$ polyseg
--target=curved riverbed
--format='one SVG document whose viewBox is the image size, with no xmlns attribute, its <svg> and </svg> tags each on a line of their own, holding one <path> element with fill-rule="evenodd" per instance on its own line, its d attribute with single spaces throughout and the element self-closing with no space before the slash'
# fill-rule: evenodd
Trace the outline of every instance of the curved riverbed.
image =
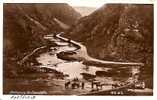
<svg viewBox="0 0 157 100">
<path fill-rule="evenodd" d="M 73 51 L 77 49 L 75 46 L 66 42 L 61 41 L 57 40 L 54 39 L 53 41 L 59 46 L 57 47 L 51 47 L 51 50 L 48 52 L 41 54 L 40 55 L 37 59 L 38 62 L 42 64 L 40 67 L 46 67 L 54 69 L 60 72 L 64 72 L 62 73 L 66 74 L 70 76 L 66 78 L 69 79 L 77 78 L 82 79 L 82 77 L 81 73 L 88 73 L 94 75 L 95 75 L 95 72 L 98 71 L 104 70 L 108 70 L 110 68 L 102 68 L 94 66 L 87 66 L 82 64 L 82 62 L 78 61 L 68 61 L 62 60 L 58 58 L 57 58 L 56 54 L 63 51 L 65 52 L 68 51 Z M 49 37 L 48 39 L 52 39 L 51 40 L 53 39 Z"/>
<path fill-rule="evenodd" d="M 54 37 L 50 35 L 50 36 L 43 37 L 59 45 L 55 47 L 51 47 L 49 51 L 43 53 L 38 55 L 38 57 L 36 57 L 36 60 L 42 65 L 34 66 L 31 67 L 39 68 L 39 69 L 43 67 L 52 69 L 62 73 L 65 75 L 63 78 L 57 78 L 55 74 L 56 73 L 28 73 L 30 74 L 26 73 L 21 74 L 19 78 L 6 80 L 7 82 L 6 90 L 8 93 L 21 94 L 25 93 L 26 94 L 38 94 L 42 93 L 43 94 L 62 95 L 79 95 L 88 93 L 92 90 L 91 87 L 91 82 L 88 81 L 83 78 L 82 73 L 90 74 L 91 75 L 95 75 L 96 77 L 95 79 L 102 82 L 104 84 L 109 84 L 107 85 L 102 87 L 103 90 L 110 89 L 111 89 L 111 84 L 112 84 L 116 82 L 124 81 L 128 80 L 129 77 L 119 77 L 115 75 L 116 76 L 105 77 L 107 76 L 97 76 L 96 73 L 98 71 L 104 71 L 113 70 L 113 68 L 100 67 L 96 66 L 88 66 L 83 64 L 82 61 L 76 61 L 78 60 L 72 61 L 68 61 L 57 58 L 57 53 L 64 51 L 64 52 L 69 51 L 76 51 L 76 53 L 78 52 L 78 48 L 74 45 L 68 42 L 62 41 L 62 40 L 58 38 L 54 38 Z M 85 85 L 84 89 L 78 88 L 79 89 L 75 89 L 69 88 L 70 89 L 65 89 L 64 85 L 67 80 L 74 80 L 72 79 L 77 78 L 81 81 L 85 81 Z M 137 71 L 135 70 L 129 70 L 130 73 Z M 118 71 L 118 69 L 115 70 Z"/>
</svg>

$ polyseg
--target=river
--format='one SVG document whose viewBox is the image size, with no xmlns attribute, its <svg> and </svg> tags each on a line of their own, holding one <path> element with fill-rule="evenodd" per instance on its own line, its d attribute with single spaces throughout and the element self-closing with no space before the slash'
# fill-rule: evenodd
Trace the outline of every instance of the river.
<svg viewBox="0 0 157 100">
<path fill-rule="evenodd" d="M 67 74 L 70 76 L 66 78 L 69 79 L 77 78 L 82 79 L 82 77 L 81 73 L 88 73 L 94 75 L 96 71 L 107 70 L 111 68 L 102 68 L 94 66 L 87 66 L 81 63 L 83 62 L 79 61 L 67 61 L 57 58 L 56 54 L 63 51 L 65 52 L 66 51 L 73 51 L 77 49 L 75 46 L 69 43 L 65 42 L 61 40 L 55 39 L 54 38 L 50 36 L 51 37 L 47 37 L 48 40 L 49 38 L 49 40 L 54 42 L 59 46 L 57 47 L 51 47 L 51 51 L 41 54 L 40 55 L 37 59 L 38 62 L 42 64 L 40 67 L 46 67 L 54 69 L 60 72 L 64 72 L 62 73 Z"/>
<path fill-rule="evenodd" d="M 107 85 L 102 87 L 103 90 L 107 89 L 111 89 L 111 84 L 116 83 L 114 82 L 119 82 L 123 81 L 123 82 L 129 79 L 129 77 L 120 77 L 116 75 L 114 76 L 100 76 L 96 75 L 96 72 L 99 71 L 107 71 L 105 72 L 112 70 L 113 68 L 100 67 L 96 66 L 88 66 L 83 64 L 82 61 L 76 61 L 78 60 L 73 61 L 69 61 L 60 59 L 57 57 L 57 54 L 63 51 L 78 51 L 78 48 L 74 45 L 68 42 L 66 42 L 58 38 L 54 38 L 52 35 L 48 35 L 43 38 L 50 40 L 49 41 L 55 42 L 58 46 L 54 47 L 51 47 L 49 51 L 39 54 L 39 56 L 35 59 L 41 64 L 33 67 L 41 68 L 45 67 L 48 68 L 61 72 L 65 75 L 63 79 L 59 79 L 52 73 L 40 73 L 22 74 L 20 78 L 6 80 L 7 84 L 6 92 L 7 91 L 9 91 L 9 93 L 20 94 L 20 93 L 23 94 L 38 94 L 38 93 L 58 95 L 79 95 L 83 93 L 87 93 L 91 91 L 91 82 L 87 81 L 83 76 L 82 73 L 86 73 L 87 74 L 96 76 L 95 80 L 101 81 L 103 84 L 107 84 Z M 70 81 L 68 80 L 72 81 L 74 78 L 78 78 L 80 82 L 85 82 L 85 86 L 84 89 L 74 89 L 68 88 L 70 89 L 65 89 L 64 85 L 67 80 Z M 135 68 L 135 69 L 126 68 L 124 69 L 128 69 L 129 73 L 138 72 L 140 71 Z"/>
<path fill-rule="evenodd" d="M 69 80 L 73 80 L 74 78 L 78 78 L 80 81 L 85 80 L 82 74 L 83 73 L 89 74 L 92 75 L 96 75 L 96 78 L 94 79 L 101 81 L 105 84 L 113 84 L 114 82 L 125 81 L 130 77 L 125 78 L 121 77 L 113 77 L 97 76 L 96 73 L 98 71 L 105 71 L 112 70 L 112 68 L 101 67 L 93 66 L 88 66 L 83 64 L 82 61 L 68 61 L 60 59 L 57 57 L 57 53 L 59 53 L 63 51 L 65 52 L 68 51 L 76 51 L 78 48 L 74 45 L 70 43 L 60 40 L 62 39 L 54 38 L 50 35 L 45 37 L 44 38 L 56 43 L 59 46 L 55 47 L 51 47 L 49 51 L 50 52 L 46 52 L 39 55 L 40 56 L 36 58 L 39 63 L 41 63 L 41 65 L 37 67 L 44 67 L 53 69 L 59 71 L 57 72 L 61 72 L 65 75 L 68 75 L 63 79 L 64 81 Z M 87 93 L 88 92 L 91 90 L 90 82 L 86 81 L 86 85 L 85 89 Z M 140 70 L 135 69 L 131 70 L 129 69 L 131 74 L 133 72 L 137 72 Z M 111 85 L 106 86 L 102 88 L 105 89 L 111 88 Z M 78 94 L 77 93 L 73 93 L 76 94 Z M 80 91 L 77 92 L 79 93 Z M 58 89 L 57 91 L 59 91 Z M 72 89 L 71 91 L 73 91 Z M 76 90 L 74 91 L 76 92 Z"/>
</svg>

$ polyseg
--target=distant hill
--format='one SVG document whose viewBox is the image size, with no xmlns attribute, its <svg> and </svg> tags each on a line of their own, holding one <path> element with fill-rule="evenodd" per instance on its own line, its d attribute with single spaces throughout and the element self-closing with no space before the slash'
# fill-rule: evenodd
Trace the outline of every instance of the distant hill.
<svg viewBox="0 0 157 100">
<path fill-rule="evenodd" d="M 86 16 L 80 19 L 75 26 L 73 26 L 65 36 L 69 38 L 73 39 L 82 43 L 86 46 L 89 54 L 90 55 L 96 58 L 106 60 L 122 61 L 127 62 L 131 61 L 132 62 L 141 62 L 145 63 L 145 65 L 148 75 L 148 73 L 152 75 L 153 73 L 153 20 L 153 5 L 145 4 L 106 4 L 88 16 Z M 142 76 L 146 75 L 146 72 L 145 74 Z"/>
</svg>

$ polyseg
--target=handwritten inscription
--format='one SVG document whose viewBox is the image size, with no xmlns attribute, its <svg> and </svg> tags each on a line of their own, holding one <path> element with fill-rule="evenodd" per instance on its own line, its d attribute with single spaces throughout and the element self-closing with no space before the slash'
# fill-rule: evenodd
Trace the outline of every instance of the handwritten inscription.
<svg viewBox="0 0 157 100">
<path fill-rule="evenodd" d="M 27 95 L 13 95 L 9 98 L 12 100 L 34 100 L 36 97 L 37 96 Z"/>
</svg>

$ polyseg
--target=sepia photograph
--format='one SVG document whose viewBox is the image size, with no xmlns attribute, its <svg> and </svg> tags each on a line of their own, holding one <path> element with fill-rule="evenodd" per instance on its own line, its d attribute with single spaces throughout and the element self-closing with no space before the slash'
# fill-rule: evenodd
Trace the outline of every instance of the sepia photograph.
<svg viewBox="0 0 157 100">
<path fill-rule="evenodd" d="M 117 3 L 103 3 L 100 5 L 94 6 L 82 5 L 74 5 L 66 3 L 4 3 L 3 6 L 3 95 L 10 95 L 63 95 L 70 96 L 74 95 L 79 96 L 115 96 L 153 96 L 153 80 L 154 68 L 153 64 L 154 50 L 154 5 L 152 4 Z"/>
</svg>

